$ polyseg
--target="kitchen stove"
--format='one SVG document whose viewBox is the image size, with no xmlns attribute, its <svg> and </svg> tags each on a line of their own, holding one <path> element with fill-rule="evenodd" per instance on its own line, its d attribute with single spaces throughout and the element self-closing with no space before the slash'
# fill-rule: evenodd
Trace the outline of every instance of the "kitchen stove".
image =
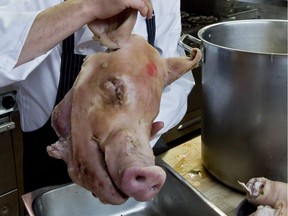
<svg viewBox="0 0 288 216">
<path fill-rule="evenodd" d="M 209 15 L 200 15 L 190 11 L 181 10 L 181 14 L 182 28 L 182 32 L 186 34 L 190 34 L 193 36 L 197 36 L 197 33 L 201 28 L 214 23 L 225 21 L 235 20 L 248 19 L 256 19 L 260 18 L 259 16 L 258 9 L 252 6 L 248 5 L 243 6 L 241 5 L 235 4 L 235 6 L 226 14 L 221 16 Z"/>
<path fill-rule="evenodd" d="M 212 24 L 218 21 L 218 18 L 214 16 L 209 16 L 197 15 L 191 14 L 187 12 L 183 11 L 181 11 L 182 29 L 185 33 L 185 31 L 195 27 L 197 27 Z"/>
</svg>

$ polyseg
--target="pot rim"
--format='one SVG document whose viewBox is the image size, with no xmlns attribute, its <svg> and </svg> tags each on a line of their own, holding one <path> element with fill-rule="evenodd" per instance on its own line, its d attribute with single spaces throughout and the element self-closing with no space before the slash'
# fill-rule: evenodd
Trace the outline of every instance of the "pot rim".
<svg viewBox="0 0 288 216">
<path fill-rule="evenodd" d="M 248 53 L 253 54 L 257 54 L 272 55 L 277 56 L 275 55 L 284 56 L 288 56 L 288 50 L 287 53 L 277 53 L 269 52 L 251 51 L 242 49 L 232 48 L 216 44 L 204 39 L 202 35 L 208 30 L 222 25 L 234 25 L 238 23 L 242 23 L 240 24 L 247 23 L 257 23 L 262 24 L 272 22 L 278 22 L 287 23 L 288 26 L 288 20 L 278 19 L 248 19 L 244 20 L 241 20 L 225 21 L 212 24 L 206 26 L 200 29 L 197 34 L 202 43 L 204 42 L 212 46 L 217 47 L 222 49 L 231 51 Z M 287 31 L 286 34 L 287 36 Z"/>
</svg>

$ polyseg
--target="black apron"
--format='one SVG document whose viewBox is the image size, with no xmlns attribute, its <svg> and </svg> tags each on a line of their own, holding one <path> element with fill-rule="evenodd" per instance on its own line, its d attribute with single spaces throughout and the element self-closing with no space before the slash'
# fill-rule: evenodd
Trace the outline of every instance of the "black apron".
<svg viewBox="0 0 288 216">
<path fill-rule="evenodd" d="M 42 187 L 62 184 L 72 182 L 67 171 L 67 164 L 63 161 L 49 156 L 45 148 L 58 140 L 58 138 L 51 126 L 51 116 L 43 127 L 31 132 L 23 132 L 23 139 L 24 144 L 23 151 L 23 163 L 24 193 L 30 192 Z M 55 104 L 56 105 L 61 101 L 72 86 L 81 68 L 82 63 L 85 56 L 74 54 L 74 34 L 63 40 L 63 49 L 61 59 L 60 79 Z M 146 23 L 148 35 L 148 42 L 154 46 L 156 28 L 155 30 L 155 17 L 153 13 L 152 19 L 146 20 Z"/>
</svg>

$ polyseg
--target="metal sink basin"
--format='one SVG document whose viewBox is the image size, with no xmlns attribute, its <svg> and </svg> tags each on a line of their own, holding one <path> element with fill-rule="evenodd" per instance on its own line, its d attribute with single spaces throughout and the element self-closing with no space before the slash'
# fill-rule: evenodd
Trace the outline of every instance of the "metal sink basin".
<svg viewBox="0 0 288 216">
<path fill-rule="evenodd" d="M 88 191 L 79 186 L 74 183 L 57 187 L 49 187 L 40 189 L 24 195 L 22 196 L 25 206 L 28 211 L 30 216 L 34 215 L 39 216 L 117 216 L 161 216 L 173 216 L 177 215 L 194 216 L 211 216 L 226 215 L 177 173 L 172 168 L 159 158 L 157 158 L 156 162 L 159 166 L 163 167 L 167 174 L 167 178 L 165 184 L 157 196 L 151 200 L 146 202 L 139 202 L 130 197 L 123 205 L 113 205 L 103 204 Z"/>
</svg>

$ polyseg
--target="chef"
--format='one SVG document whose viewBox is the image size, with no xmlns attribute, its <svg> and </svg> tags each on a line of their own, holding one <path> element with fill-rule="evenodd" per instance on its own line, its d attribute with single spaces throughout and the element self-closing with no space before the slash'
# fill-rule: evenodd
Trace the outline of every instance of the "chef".
<svg viewBox="0 0 288 216">
<path fill-rule="evenodd" d="M 48 156 L 46 147 L 58 139 L 51 125 L 50 116 L 55 105 L 61 100 L 72 85 L 80 69 L 83 58 L 87 55 L 107 49 L 92 39 L 92 34 L 85 24 L 96 19 L 104 19 L 119 13 L 123 8 L 132 7 L 139 10 L 133 33 L 141 35 L 154 45 L 163 57 L 184 55 L 184 51 L 178 46 L 181 29 L 180 10 L 180 0 L 152 0 L 154 14 L 152 19 L 146 20 L 152 17 L 152 8 L 149 0 L 69 0 L 65 1 L 61 0 L 2 0 L 0 4 L 0 14 L 1 18 L 0 27 L 0 87 L 12 84 L 17 88 L 17 104 L 19 108 L 21 119 L 21 127 L 24 133 L 24 191 L 28 192 L 45 186 L 70 182 L 65 162 Z M 161 135 L 177 124 L 184 116 L 187 106 L 187 97 L 194 84 L 192 73 L 187 73 L 165 88 L 161 100 L 160 112 L 155 121 L 164 121 L 164 126 L 151 140 L 151 148 L 155 145 Z"/>
</svg>

